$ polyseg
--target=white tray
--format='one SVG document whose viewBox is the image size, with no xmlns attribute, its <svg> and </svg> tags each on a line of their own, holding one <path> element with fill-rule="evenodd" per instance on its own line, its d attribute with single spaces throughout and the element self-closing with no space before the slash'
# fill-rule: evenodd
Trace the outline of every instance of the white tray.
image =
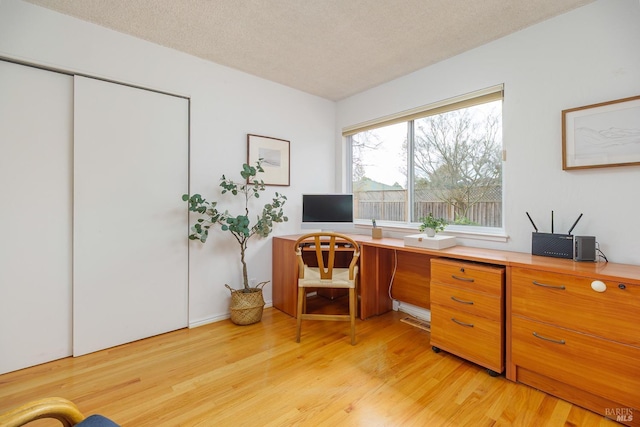
<svg viewBox="0 0 640 427">
<path fill-rule="evenodd" d="M 436 234 L 434 237 L 430 237 L 425 234 L 416 234 L 414 235 L 409 235 L 404 237 L 404 245 L 407 246 L 418 247 L 432 249 L 443 249 L 457 245 L 456 244 L 456 238 L 453 236 L 445 236 Z"/>
</svg>

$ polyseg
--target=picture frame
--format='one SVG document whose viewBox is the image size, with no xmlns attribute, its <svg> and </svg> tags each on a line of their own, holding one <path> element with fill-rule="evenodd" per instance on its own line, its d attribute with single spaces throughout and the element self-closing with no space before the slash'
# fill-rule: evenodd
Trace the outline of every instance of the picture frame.
<svg viewBox="0 0 640 427">
<path fill-rule="evenodd" d="M 616 100 L 569 109 L 562 111 L 562 142 L 563 170 L 567 170 L 621 166 L 640 165 L 640 95 Z"/>
<path fill-rule="evenodd" d="M 262 164 L 264 171 L 261 177 L 265 185 L 280 186 L 290 186 L 290 141 L 276 138 L 252 134 L 247 134 L 247 163 L 254 166 L 258 159 L 263 159 Z"/>
</svg>

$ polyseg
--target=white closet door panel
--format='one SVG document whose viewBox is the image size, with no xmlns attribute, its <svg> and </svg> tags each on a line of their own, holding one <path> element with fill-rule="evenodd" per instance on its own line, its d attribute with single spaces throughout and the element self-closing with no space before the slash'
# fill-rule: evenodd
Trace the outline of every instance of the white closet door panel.
<svg viewBox="0 0 640 427">
<path fill-rule="evenodd" d="M 71 317 L 72 283 L 71 273 L 72 213 L 72 108 L 73 80 L 70 76 L 6 62 L 0 60 L 0 198 L 2 205 L 0 212 L 0 374 L 71 355 Z"/>
<path fill-rule="evenodd" d="M 73 355 L 80 355 L 184 327 L 188 324 L 188 273 L 187 244 L 188 216 L 180 196 L 188 191 L 188 100 L 178 97 L 82 77 L 75 78 L 74 154 L 74 346 Z"/>
</svg>

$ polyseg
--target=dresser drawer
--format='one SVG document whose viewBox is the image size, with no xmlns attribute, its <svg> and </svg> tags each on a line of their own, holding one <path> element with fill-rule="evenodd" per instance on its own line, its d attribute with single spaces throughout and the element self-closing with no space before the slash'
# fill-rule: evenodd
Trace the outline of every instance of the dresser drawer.
<svg viewBox="0 0 640 427">
<path fill-rule="evenodd" d="M 496 321 L 473 315 L 436 304 L 431 305 L 431 345 L 442 349 L 497 372 L 502 372 L 504 367 L 503 348 L 503 330 L 501 322 Z"/>
<path fill-rule="evenodd" d="M 431 304 L 437 304 L 468 313 L 497 321 L 501 321 L 503 312 L 502 308 L 503 304 L 502 297 L 468 290 L 464 288 L 448 285 L 431 281 Z"/>
<path fill-rule="evenodd" d="M 489 266 L 467 262 L 450 260 L 438 258 L 431 259 L 431 280 L 460 287 L 479 292 L 483 292 L 499 296 L 502 295 L 502 288 L 504 273 L 504 269 L 500 267 Z"/>
<path fill-rule="evenodd" d="M 615 341 L 640 347 L 640 331 L 638 315 L 640 311 L 640 285 L 624 284 L 618 282 L 604 281 L 607 289 L 603 292 L 596 292 L 591 288 L 592 279 L 582 277 L 513 267 L 511 277 L 512 313 L 598 336 Z"/>
<path fill-rule="evenodd" d="M 624 407 L 640 409 L 640 348 L 625 345 L 537 322 L 517 316 L 512 316 L 512 362 L 519 366 L 577 388 L 619 403 Z"/>
</svg>

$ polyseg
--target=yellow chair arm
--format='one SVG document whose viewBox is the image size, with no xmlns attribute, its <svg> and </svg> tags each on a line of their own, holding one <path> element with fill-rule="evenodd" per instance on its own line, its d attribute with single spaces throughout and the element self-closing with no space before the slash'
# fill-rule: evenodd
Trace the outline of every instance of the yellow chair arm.
<svg viewBox="0 0 640 427">
<path fill-rule="evenodd" d="M 71 427 L 84 420 L 84 417 L 75 404 L 66 399 L 58 397 L 50 397 L 33 401 L 11 410 L 0 415 L 0 426 L 7 427 L 18 427 L 38 419 L 49 418 L 53 418 L 59 420 L 64 427 Z"/>
</svg>

